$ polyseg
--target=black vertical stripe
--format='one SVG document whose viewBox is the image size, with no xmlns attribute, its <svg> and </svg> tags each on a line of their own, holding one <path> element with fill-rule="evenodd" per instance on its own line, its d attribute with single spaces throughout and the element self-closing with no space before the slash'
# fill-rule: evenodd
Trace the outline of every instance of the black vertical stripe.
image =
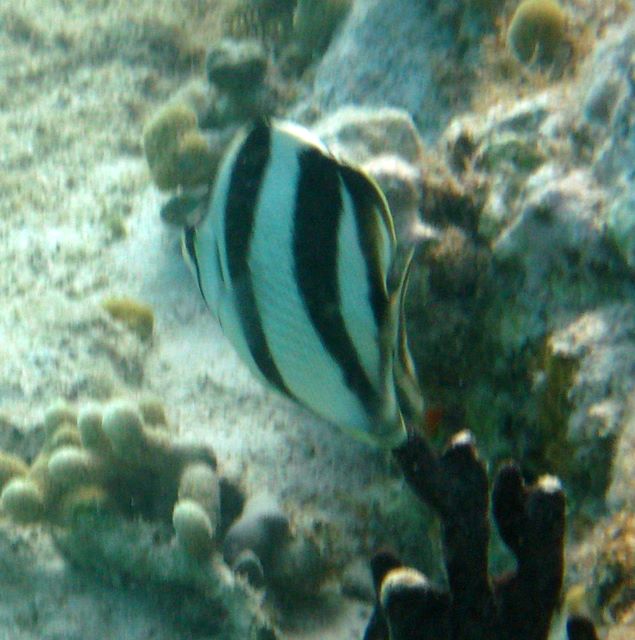
<svg viewBox="0 0 635 640">
<path fill-rule="evenodd" d="M 249 250 L 254 230 L 255 217 L 259 194 L 271 151 L 271 127 L 266 121 L 257 122 L 241 146 L 231 173 L 225 213 L 225 238 L 228 267 L 232 290 L 243 333 L 254 362 L 264 377 L 281 392 L 293 396 L 284 381 L 271 353 L 258 311 L 248 262 Z"/>
<path fill-rule="evenodd" d="M 297 188 L 293 246 L 295 275 L 304 306 L 323 345 L 342 371 L 345 383 L 360 400 L 370 415 L 376 414 L 379 407 L 377 395 L 360 362 L 359 356 L 349 335 L 342 314 L 337 268 L 338 262 L 338 238 L 343 206 L 339 179 L 341 168 L 337 162 L 316 149 L 308 149 L 299 156 L 300 170 Z"/>
<path fill-rule="evenodd" d="M 388 295 L 386 287 L 385 275 L 382 270 L 381 259 L 379 247 L 382 241 L 378 226 L 383 223 L 390 214 L 386 209 L 385 202 L 375 186 L 363 173 L 349 166 L 342 166 L 342 178 L 353 202 L 355 218 L 360 245 L 367 267 L 367 282 L 371 306 L 378 327 L 384 327 L 388 319 L 387 315 L 389 307 Z"/>
</svg>

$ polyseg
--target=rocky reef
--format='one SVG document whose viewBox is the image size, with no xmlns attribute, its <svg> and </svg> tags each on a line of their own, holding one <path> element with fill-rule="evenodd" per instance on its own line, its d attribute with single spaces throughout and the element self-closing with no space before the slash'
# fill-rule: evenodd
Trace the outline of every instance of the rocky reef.
<svg viewBox="0 0 635 640">
<path fill-rule="evenodd" d="M 114 584 L 107 601 L 143 625 L 130 630 L 130 638 L 207 636 L 219 632 L 218 619 L 226 609 L 228 634 L 248 624 L 268 635 L 259 608 L 276 621 L 281 638 L 362 636 L 370 608 L 377 607 L 369 633 L 409 637 L 389 601 L 405 583 L 385 570 L 401 568 L 426 619 L 461 625 L 446 603 L 456 586 L 452 581 L 451 556 L 470 563 L 481 553 L 479 570 L 471 569 L 483 609 L 503 603 L 522 609 L 541 634 L 546 617 L 525 609 L 509 592 L 527 593 L 520 566 L 539 567 L 556 582 L 564 580 L 565 610 L 589 616 L 609 640 L 632 637 L 635 609 L 632 578 L 632 513 L 635 512 L 633 16 L 627 0 L 466 0 L 464 3 L 414 0 L 135 0 L 122 3 L 49 3 L 35 0 L 0 7 L 0 132 L 5 145 L 0 179 L 0 485 L 4 487 L 0 520 L 1 628 L 20 640 L 119 636 L 118 617 L 94 604 Z M 360 165 L 377 180 L 390 202 L 401 246 L 419 242 L 405 307 L 409 338 L 427 404 L 427 423 L 421 426 L 435 451 L 466 428 L 473 432 L 483 464 L 494 470 L 515 459 L 523 482 L 515 471 L 493 476 L 493 517 L 503 543 L 492 531 L 487 573 L 481 545 L 469 558 L 445 522 L 474 516 L 466 525 L 482 543 L 488 491 L 479 461 L 479 493 L 465 486 L 465 500 L 480 501 L 478 513 L 467 508 L 448 514 L 428 492 L 404 492 L 401 466 L 348 439 L 249 380 L 207 315 L 181 262 L 174 227 L 195 222 L 221 156 L 236 130 L 252 117 L 280 115 L 311 128 L 341 160 Z M 566 546 L 551 545 L 554 563 L 524 556 L 497 504 L 528 524 L 526 507 L 561 492 L 541 489 L 545 473 L 559 478 L 567 499 Z M 147 391 L 163 398 L 175 423 L 163 426 L 147 407 L 126 403 L 132 426 L 120 447 L 116 427 L 109 426 L 117 397 L 139 397 Z M 506 617 L 474 615 L 479 629 L 499 625 L 501 635 L 520 632 Z M 507 474 L 521 487 L 522 501 L 509 505 L 498 491 Z M 366 565 L 374 550 L 390 543 L 395 552 L 373 562 L 376 591 Z M 81 411 L 44 412 L 60 395 Z M 436 228 L 437 243 L 421 243 L 421 222 Z M 442 468 L 453 457 L 434 454 L 432 468 Z M 156 612 L 172 611 L 182 621 L 173 626 Z M 128 460 L 137 445 L 152 453 Z M 82 597 L 87 615 L 73 615 Z M 195 444 L 179 445 L 176 430 Z M 557 576 L 563 555 L 567 574 Z"/>
<path fill-rule="evenodd" d="M 633 293 L 628 209 L 630 176 L 628 63 L 632 52 L 633 22 L 611 31 L 585 62 L 582 58 L 588 43 L 581 24 L 585 17 L 597 19 L 592 7 L 577 11 L 554 2 L 526 1 L 516 7 L 488 4 L 488 12 L 479 12 L 478 2 L 454 12 L 438 7 L 418 11 L 404 4 L 397 12 L 410 18 L 395 22 L 384 1 L 357 2 L 323 57 L 317 61 L 310 89 L 289 107 L 274 99 L 279 111 L 310 125 L 336 156 L 364 168 L 377 180 L 388 197 L 401 244 L 417 243 L 418 224 L 424 222 L 439 229 L 439 241 L 416 254 L 406 305 L 411 348 L 434 419 L 431 433 L 437 443 L 465 425 L 476 431 L 484 456 L 494 464 L 513 456 L 531 480 L 551 471 L 564 482 L 578 531 L 603 513 L 617 474 L 613 465 L 625 445 L 624 418 L 633 389 L 630 374 L 634 362 L 630 323 Z M 479 80 L 484 90 L 498 82 L 524 94 L 523 100 L 500 100 L 483 111 L 445 120 L 442 114 L 450 96 L 429 88 L 443 76 L 443 69 L 431 66 L 430 54 L 448 46 L 457 57 L 479 50 L 484 57 L 496 45 L 508 68 L 492 67 L 490 80 Z M 374 36 L 394 41 L 389 60 L 378 61 L 366 43 Z M 176 195 L 167 205 L 172 221 L 189 221 L 188 200 Z M 244 74 L 260 69 L 251 86 L 266 86 L 265 63 L 246 65 Z M 247 41 L 226 42 L 229 59 L 236 60 Z M 350 70 L 345 87 L 333 86 L 332 79 L 343 65 Z M 413 42 L 429 32 L 425 61 Z M 509 79 L 510 68 L 534 91 L 521 88 Z M 377 68 L 390 68 L 379 83 L 368 82 Z M 479 86 L 478 73 L 468 65 L 469 86 Z M 214 84 L 213 68 L 218 54 L 208 57 L 208 79 Z M 472 30 L 478 12 L 482 33 Z M 397 72 L 407 59 L 410 71 Z M 575 91 L 565 85 L 575 76 Z M 499 25 L 498 42 L 491 38 Z"/>
</svg>

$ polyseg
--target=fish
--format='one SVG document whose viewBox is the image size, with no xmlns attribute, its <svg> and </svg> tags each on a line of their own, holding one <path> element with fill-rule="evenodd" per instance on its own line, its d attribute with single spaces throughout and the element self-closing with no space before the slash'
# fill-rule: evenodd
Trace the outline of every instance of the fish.
<svg viewBox="0 0 635 640">
<path fill-rule="evenodd" d="M 264 383 L 357 438 L 387 450 L 402 445 L 407 436 L 406 419 L 423 413 L 423 401 L 407 342 L 404 314 L 404 298 L 413 252 L 398 253 L 391 212 L 380 188 L 366 172 L 334 157 L 311 131 L 293 122 L 261 118 L 238 132 L 224 155 L 205 201 L 200 219 L 184 228 L 182 239 L 183 254 L 191 268 L 204 301 L 243 362 Z"/>
</svg>

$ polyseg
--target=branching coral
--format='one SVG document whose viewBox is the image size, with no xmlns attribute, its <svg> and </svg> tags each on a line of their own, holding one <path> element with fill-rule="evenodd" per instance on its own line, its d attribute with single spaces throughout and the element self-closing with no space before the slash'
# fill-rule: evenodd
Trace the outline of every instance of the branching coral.
<svg viewBox="0 0 635 640">
<path fill-rule="evenodd" d="M 377 595 L 377 603 L 365 634 L 365 640 L 482 640 L 546 640 L 559 604 L 563 579 L 563 556 L 565 513 L 565 498 L 558 479 L 546 475 L 533 486 L 526 486 L 516 465 L 508 463 L 497 474 L 492 493 L 492 510 L 500 535 L 516 559 L 516 570 L 493 581 L 488 575 L 489 511 L 488 480 L 484 464 L 479 460 L 472 436 L 465 431 L 456 436 L 444 454 L 438 457 L 422 438 L 414 436 L 395 453 L 408 483 L 420 499 L 431 506 L 441 517 L 443 547 L 449 592 L 436 588 L 421 572 L 405 567 L 390 551 L 377 553 L 371 564 Z M 591 621 L 578 617 L 572 617 L 565 622 L 569 640 L 590 640 L 597 637 Z"/>
<path fill-rule="evenodd" d="M 214 452 L 207 446 L 174 442 L 169 436 L 162 408 L 155 402 L 115 402 L 103 408 L 86 407 L 77 414 L 65 404 L 55 405 L 45 415 L 46 442 L 30 467 L 18 458 L 4 453 L 0 455 L 0 509 L 19 524 L 41 523 L 48 526 L 59 549 L 71 563 L 108 579 L 132 581 L 170 593 L 187 594 L 187 610 L 181 622 L 229 640 L 271 640 L 275 635 L 261 612 L 260 596 L 223 561 L 221 550 L 233 544 L 236 551 L 252 554 L 253 562 L 264 567 L 264 586 L 275 590 L 279 582 L 305 582 L 307 572 L 315 577 L 311 583 L 317 591 L 324 565 L 315 546 L 300 532 L 294 532 L 287 516 L 279 509 L 275 514 L 282 536 L 266 527 L 270 512 L 241 514 L 244 499 L 238 486 L 219 475 Z M 239 570 L 231 557 L 232 568 Z"/>
<path fill-rule="evenodd" d="M 161 589 L 161 593 L 186 594 L 188 624 L 228 640 L 270 640 L 275 637 L 261 611 L 259 598 L 244 581 L 236 577 L 221 559 L 220 538 L 242 507 L 242 498 L 235 486 L 217 474 L 215 454 L 206 446 L 172 442 L 166 429 L 162 410 L 154 403 L 115 402 L 103 408 L 87 407 L 77 414 L 65 405 L 54 406 L 45 417 L 46 443 L 30 467 L 5 454 L 0 458 L 1 486 L 0 506 L 17 524 L 40 522 L 48 526 L 58 547 L 70 562 L 101 577 L 119 582 L 132 581 Z"/>
</svg>

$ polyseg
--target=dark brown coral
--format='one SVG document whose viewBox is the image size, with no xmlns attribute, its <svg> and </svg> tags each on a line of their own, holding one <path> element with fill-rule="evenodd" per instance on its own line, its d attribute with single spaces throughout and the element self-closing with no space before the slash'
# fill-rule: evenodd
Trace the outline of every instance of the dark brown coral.
<svg viewBox="0 0 635 640">
<path fill-rule="evenodd" d="M 456 435 L 446 451 L 439 457 L 423 439 L 415 435 L 394 452 L 408 483 L 420 499 L 432 507 L 441 518 L 444 559 L 450 592 L 437 588 L 421 573 L 406 567 L 391 553 L 384 551 L 375 555 L 371 564 L 377 595 L 377 602 L 363 640 L 546 640 L 561 595 L 564 561 L 565 496 L 556 477 L 545 476 L 532 486 L 525 485 L 518 467 L 512 463 L 506 464 L 497 474 L 492 492 L 492 512 L 501 537 L 516 558 L 516 570 L 495 579 L 490 578 L 488 571 L 489 519 L 489 484 L 484 464 L 479 460 L 473 438 L 467 431 Z M 576 616 L 567 621 L 568 640 L 592 640 L 598 637 L 591 622 Z"/>
</svg>

